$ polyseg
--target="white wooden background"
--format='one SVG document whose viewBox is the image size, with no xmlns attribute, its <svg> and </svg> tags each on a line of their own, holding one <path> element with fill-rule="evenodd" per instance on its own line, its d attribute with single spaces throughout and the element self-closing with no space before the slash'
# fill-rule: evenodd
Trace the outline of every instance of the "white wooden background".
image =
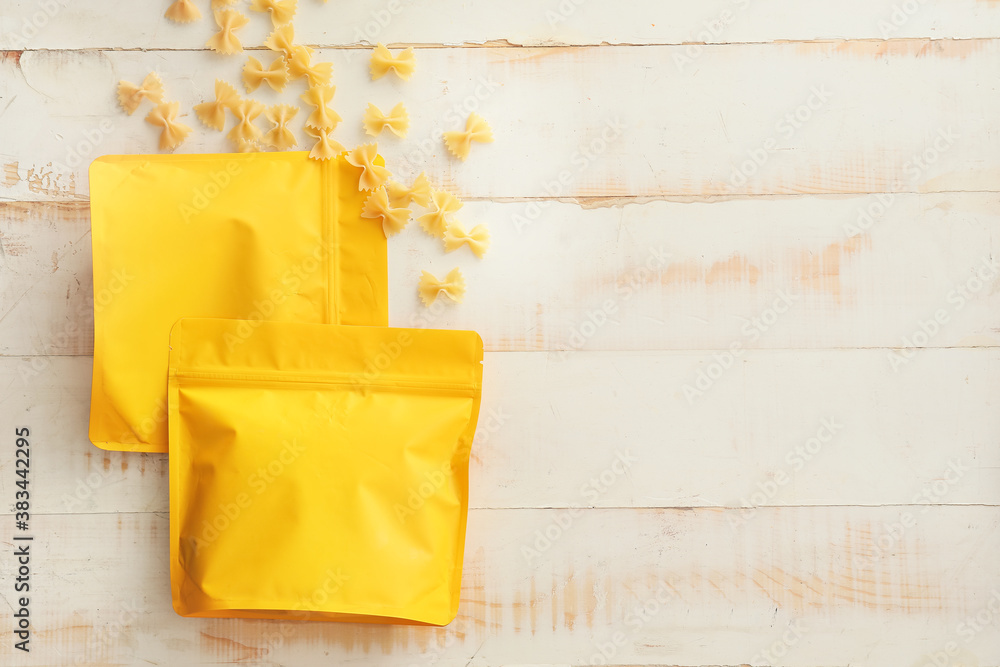
<svg viewBox="0 0 1000 667">
<path fill-rule="evenodd" d="M 10 614 L 0 615 L 0 664 L 490 665 L 543 664 L 878 666 L 1000 666 L 1000 282 L 990 264 L 1000 259 L 1000 5 L 992 0 L 632 0 L 330 0 L 299 0 L 297 38 L 334 62 L 341 142 L 359 142 L 363 107 L 407 102 L 414 123 L 408 140 L 380 142 L 391 168 L 406 178 L 422 170 L 466 199 L 465 221 L 489 223 L 495 243 L 483 262 L 441 252 L 414 224 L 390 243 L 391 323 L 476 328 L 488 344 L 483 413 L 474 453 L 467 557 L 460 617 L 446 629 L 179 618 L 169 602 L 166 457 L 101 452 L 86 440 L 92 345 L 92 291 L 86 166 L 97 154 L 154 151 L 156 129 L 115 106 L 115 83 L 156 69 L 195 130 L 181 152 L 228 150 L 221 135 L 201 127 L 189 107 L 211 95 L 216 76 L 235 82 L 245 59 L 204 52 L 210 20 L 181 27 L 161 18 L 167 3 L 112 0 L 0 0 L 0 260 L 0 543 L 0 599 L 13 604 L 13 425 L 30 425 L 33 434 L 34 636 L 30 657 L 13 650 Z M 475 108 L 492 122 L 497 142 L 457 164 L 434 139 L 449 111 Z M 429 315 L 416 300 L 415 280 L 423 268 L 442 273 L 458 263 L 471 284 L 465 305 Z M 369 81 L 364 41 L 417 46 L 418 71 L 411 82 Z M 271 27 L 264 15 L 254 14 L 240 38 L 255 49 Z M 733 173 L 755 154 L 763 164 L 749 176 Z M 942 312 L 946 322 L 924 336 L 920 328 Z M 618 457 L 634 460 L 622 476 L 610 471 Z"/>
</svg>

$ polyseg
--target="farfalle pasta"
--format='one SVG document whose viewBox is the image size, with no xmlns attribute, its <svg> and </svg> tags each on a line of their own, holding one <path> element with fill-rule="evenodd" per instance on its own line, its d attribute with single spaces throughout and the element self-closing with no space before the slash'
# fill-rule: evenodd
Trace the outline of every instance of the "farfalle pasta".
<svg viewBox="0 0 1000 667">
<path fill-rule="evenodd" d="M 462 161 L 466 160 L 470 152 L 472 142 L 485 143 L 492 143 L 494 139 L 491 127 L 483 117 L 476 113 L 471 113 L 468 117 L 464 131 L 451 131 L 443 133 L 443 138 L 448 150 Z"/>
<path fill-rule="evenodd" d="M 243 52 L 242 44 L 234 32 L 249 23 L 248 18 L 235 10 L 225 9 L 215 13 L 215 20 L 220 30 L 205 43 L 207 47 L 221 54 L 228 55 Z"/>
<path fill-rule="evenodd" d="M 274 29 L 266 39 L 264 45 L 270 50 L 282 52 L 288 60 L 291 58 L 294 46 L 294 28 L 292 24 L 288 24 Z M 309 47 L 302 47 L 307 49 Z"/>
<path fill-rule="evenodd" d="M 377 144 L 372 143 L 358 146 L 347 155 L 346 162 L 363 170 L 359 178 L 359 190 L 373 190 L 381 187 L 391 174 L 388 169 L 375 163 L 378 152 Z"/>
<path fill-rule="evenodd" d="M 414 202 L 421 206 L 427 206 L 430 204 L 432 191 L 430 183 L 425 174 L 421 172 L 409 187 L 394 181 L 387 182 L 386 187 L 389 198 L 393 206 L 404 207 Z"/>
<path fill-rule="evenodd" d="M 167 18 L 173 21 L 181 23 L 187 23 L 195 21 L 201 18 L 201 12 L 195 4 L 190 0 L 177 0 L 169 6 L 164 15 Z"/>
<path fill-rule="evenodd" d="M 288 60 L 289 75 L 294 79 L 305 77 L 311 86 L 329 85 L 332 79 L 332 62 L 322 62 L 312 63 L 312 48 L 300 45 L 293 45 Z"/>
<path fill-rule="evenodd" d="M 250 55 L 243 69 L 243 82 L 248 92 L 253 92 L 263 83 L 267 83 L 272 89 L 279 92 L 283 90 L 288 80 L 289 75 L 284 56 L 278 56 L 269 67 L 264 68 L 259 60 Z"/>
<path fill-rule="evenodd" d="M 285 150 L 298 144 L 293 132 L 287 126 L 299 111 L 298 107 L 284 104 L 280 104 L 268 108 L 265 112 L 265 117 L 272 123 L 272 127 L 264 136 L 263 141 L 269 145 L 279 150 Z"/>
<path fill-rule="evenodd" d="M 440 190 L 433 190 L 431 197 L 431 210 L 418 218 L 418 222 L 427 233 L 438 238 L 444 238 L 448 223 L 448 216 L 460 210 L 463 205 L 461 201 L 446 191 Z"/>
<path fill-rule="evenodd" d="M 430 307 L 439 296 L 443 296 L 454 302 L 459 303 L 463 300 L 466 292 L 466 281 L 460 269 L 456 267 L 449 272 L 444 280 L 440 280 L 427 271 L 423 271 L 419 281 L 418 290 L 419 296 L 425 307 Z"/>
<path fill-rule="evenodd" d="M 129 115 L 134 113 L 143 100 L 148 100 L 155 104 L 162 102 L 164 93 L 162 81 L 156 72 L 150 72 L 143 80 L 139 86 L 124 80 L 119 81 L 117 94 L 120 105 Z"/>
<path fill-rule="evenodd" d="M 201 122 L 208 127 L 220 131 L 224 130 L 225 123 L 225 111 L 239 104 L 241 100 L 236 88 L 227 82 L 217 79 L 215 83 L 215 100 L 194 105 L 194 111 Z"/>
<path fill-rule="evenodd" d="M 409 80 L 415 69 L 415 55 L 412 47 L 407 48 L 394 57 L 384 44 L 378 43 L 372 54 L 370 64 L 370 72 L 372 80 L 378 80 L 391 71 L 403 80 Z"/>
<path fill-rule="evenodd" d="M 252 123 L 264 110 L 264 105 L 256 100 L 244 99 L 234 106 L 232 110 L 237 120 L 237 124 L 232 129 L 227 136 L 238 147 L 241 139 L 246 142 L 258 142 L 262 137 L 262 131 Z"/>
<path fill-rule="evenodd" d="M 289 23 L 293 18 L 296 11 L 296 0 L 252 0 L 250 7 L 250 11 L 261 12 L 270 12 L 272 23 L 275 26 L 281 26 Z"/>
<path fill-rule="evenodd" d="M 236 141 L 236 149 L 238 153 L 251 153 L 260 152 L 261 149 L 259 143 L 254 141 L 248 141 L 241 138 Z"/>
<path fill-rule="evenodd" d="M 176 120 L 179 110 L 179 102 L 162 102 L 149 112 L 145 119 L 149 123 L 162 128 L 159 141 L 160 150 L 172 149 L 181 144 L 191 131 L 190 127 Z"/>
<path fill-rule="evenodd" d="M 215 12 L 228 6 L 236 4 L 237 0 L 211 0 L 211 4 L 210 6 L 212 11 Z"/>
<path fill-rule="evenodd" d="M 403 207 L 392 207 L 385 187 L 381 187 L 374 190 L 365 203 L 361 216 L 365 218 L 380 220 L 385 234 L 387 238 L 399 233 L 408 224 L 411 213 L 410 209 Z"/>
<path fill-rule="evenodd" d="M 340 116 L 328 106 L 332 100 L 336 90 L 335 86 L 316 86 L 310 88 L 304 93 L 300 97 L 304 102 L 314 107 L 314 111 L 310 115 L 305 122 L 306 126 L 328 131 L 335 129 L 341 120 Z"/>
<path fill-rule="evenodd" d="M 467 231 L 459 221 L 452 221 L 447 225 L 443 239 L 445 252 L 451 252 L 460 248 L 464 245 L 468 245 L 471 251 L 480 259 L 485 255 L 490 243 L 490 236 L 487 226 L 480 224 Z"/>
<path fill-rule="evenodd" d="M 309 153 L 309 157 L 313 159 L 323 161 L 333 158 L 345 150 L 345 147 L 331 137 L 329 131 L 307 126 L 305 128 L 306 134 L 318 140 Z"/>
<path fill-rule="evenodd" d="M 369 103 L 362 120 L 367 134 L 374 136 L 380 135 L 383 130 L 388 129 L 399 137 L 406 137 L 410 124 L 409 115 L 402 101 L 392 109 L 389 114 L 384 114 L 376 105 Z"/>
</svg>

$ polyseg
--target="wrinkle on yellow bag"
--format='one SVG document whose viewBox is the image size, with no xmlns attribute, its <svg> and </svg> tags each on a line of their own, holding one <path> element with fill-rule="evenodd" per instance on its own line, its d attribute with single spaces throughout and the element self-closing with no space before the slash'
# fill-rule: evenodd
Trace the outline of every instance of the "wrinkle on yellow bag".
<svg viewBox="0 0 1000 667">
<path fill-rule="evenodd" d="M 171 326 L 181 317 L 228 317 L 248 320 L 233 342 L 234 346 L 263 320 L 370 325 L 387 325 L 386 239 L 380 228 L 359 216 L 367 193 L 358 191 L 359 170 L 340 158 L 319 162 L 302 152 L 236 154 L 105 156 L 92 162 L 90 174 L 95 307 L 94 364 L 89 438 L 98 446 L 109 450 L 167 452 L 166 393 L 167 365 L 166 344 Z"/>
<path fill-rule="evenodd" d="M 246 322 L 220 319 L 181 319 L 171 331 L 169 377 L 171 585 L 174 609 L 183 616 L 240 617 L 445 625 L 456 616 L 459 600 L 468 504 L 468 462 L 480 406 L 483 348 L 476 332 L 265 322 L 235 348 L 227 344 Z"/>
</svg>

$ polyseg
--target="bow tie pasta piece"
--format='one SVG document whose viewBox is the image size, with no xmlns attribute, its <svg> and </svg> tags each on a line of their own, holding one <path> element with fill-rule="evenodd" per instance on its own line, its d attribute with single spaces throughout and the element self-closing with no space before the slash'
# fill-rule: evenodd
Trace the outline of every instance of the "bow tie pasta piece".
<svg viewBox="0 0 1000 667">
<path fill-rule="evenodd" d="M 215 82 L 215 100 L 194 105 L 194 110 L 200 121 L 208 127 L 219 131 L 223 131 L 225 124 L 225 112 L 227 108 L 232 109 L 241 102 L 238 92 L 232 85 L 218 78 Z"/>
<path fill-rule="evenodd" d="M 249 153 L 260 152 L 261 148 L 258 142 L 252 141 L 247 141 L 241 138 L 236 143 L 236 148 L 238 153 Z"/>
<path fill-rule="evenodd" d="M 491 128 L 484 118 L 476 113 L 471 113 L 467 120 L 465 131 L 451 131 L 443 133 L 444 140 L 448 150 L 462 161 L 466 160 L 470 152 L 472 142 L 485 143 L 492 143 L 494 139 Z"/>
<path fill-rule="evenodd" d="M 415 69 L 415 56 L 412 47 L 407 48 L 396 56 L 392 55 L 388 48 L 383 43 L 378 43 L 372 54 L 370 64 L 370 72 L 372 80 L 380 79 L 391 71 L 403 80 L 409 80 Z"/>
<path fill-rule="evenodd" d="M 310 151 L 309 157 L 321 161 L 330 159 L 342 152 L 346 150 L 344 146 L 329 136 L 329 132 L 319 129 L 306 126 L 305 129 L 306 134 L 317 139 L 317 142 Z"/>
<path fill-rule="evenodd" d="M 261 12 L 270 12 L 272 23 L 275 27 L 287 24 L 292 20 L 296 11 L 297 0 L 252 0 L 250 7 L 250 11 Z"/>
<path fill-rule="evenodd" d="M 328 131 L 335 129 L 341 120 L 340 116 L 328 106 L 334 96 L 336 88 L 335 86 L 317 86 L 309 88 L 300 98 L 306 103 L 316 108 L 305 121 L 306 126 Z"/>
<path fill-rule="evenodd" d="M 269 145 L 279 150 L 285 150 L 298 144 L 293 132 L 286 126 L 294 118 L 298 111 L 298 107 L 282 104 L 269 107 L 265 112 L 265 117 L 274 125 L 265 135 L 263 141 Z"/>
<path fill-rule="evenodd" d="M 312 51 L 309 47 L 298 45 L 291 47 L 291 54 L 288 59 L 288 68 L 290 77 L 294 79 L 305 77 L 310 86 L 330 85 L 332 78 L 332 62 L 311 63 Z"/>
<path fill-rule="evenodd" d="M 274 29 L 266 39 L 264 44 L 266 48 L 283 53 L 288 60 L 292 57 L 294 34 L 294 27 L 291 23 Z M 311 55 L 311 50 L 304 46 L 300 48 L 307 49 Z"/>
<path fill-rule="evenodd" d="M 346 161 L 352 165 L 363 170 L 359 178 L 359 190 L 373 190 L 382 186 L 391 175 L 389 170 L 373 163 L 379 151 L 376 143 L 358 146 L 347 155 Z"/>
<path fill-rule="evenodd" d="M 411 211 L 407 208 L 392 208 L 385 187 L 380 187 L 372 192 L 366 201 L 360 217 L 381 220 L 384 233 L 387 238 L 399 233 L 409 222 Z"/>
<path fill-rule="evenodd" d="M 195 21 L 201 18 L 202 14 L 196 5 L 190 0 L 177 0 L 169 6 L 164 15 L 166 18 L 179 23 L 187 23 Z"/>
<path fill-rule="evenodd" d="M 375 105 L 370 103 L 364 115 L 363 121 L 366 133 L 372 136 L 378 136 L 383 130 L 388 129 L 401 138 L 406 136 L 410 123 L 408 113 L 403 103 L 397 104 L 387 116 Z"/>
<path fill-rule="evenodd" d="M 145 118 L 148 123 L 162 128 L 159 143 L 160 150 L 173 149 L 181 143 L 191 131 L 190 127 L 176 120 L 179 109 L 179 102 L 165 102 L 157 105 Z"/>
<path fill-rule="evenodd" d="M 143 79 L 141 87 L 124 80 L 120 80 L 118 88 L 118 100 L 123 109 L 130 115 L 136 111 L 142 100 L 146 99 L 156 104 L 162 103 L 164 93 L 163 84 L 156 72 L 151 72 Z"/>
<path fill-rule="evenodd" d="M 432 206 L 431 211 L 419 217 L 418 221 L 423 229 L 429 234 L 438 238 L 444 238 L 448 223 L 447 217 L 461 209 L 463 205 L 461 201 L 446 191 L 436 190 L 431 194 Z"/>
<path fill-rule="evenodd" d="M 211 9 L 213 13 L 221 9 L 231 5 L 236 4 L 237 0 L 211 0 Z"/>
<path fill-rule="evenodd" d="M 207 47 L 221 54 L 229 55 L 244 51 L 242 45 L 234 32 L 247 24 L 249 19 L 235 10 L 226 9 L 215 13 L 215 20 L 220 30 L 205 43 Z"/>
<path fill-rule="evenodd" d="M 240 140 L 248 142 L 258 142 L 262 137 L 262 131 L 253 124 L 253 120 L 259 116 L 264 110 L 264 105 L 254 100 L 246 99 L 241 101 L 232 110 L 237 119 L 237 125 L 233 127 L 227 136 L 234 144 L 239 145 Z"/>
<path fill-rule="evenodd" d="M 451 252 L 458 249 L 464 245 L 468 245 L 477 258 L 482 259 L 490 245 L 490 235 L 487 227 L 481 223 L 467 232 L 461 222 L 453 221 L 447 225 L 444 237 L 445 252 Z"/>
<path fill-rule="evenodd" d="M 430 182 L 422 171 L 416 178 L 410 188 L 394 181 L 387 183 L 387 191 L 391 202 L 394 207 L 403 207 L 407 206 L 412 202 L 425 207 L 430 204 L 432 192 Z"/>
<path fill-rule="evenodd" d="M 274 90 L 279 92 L 283 90 L 289 78 L 287 67 L 283 56 L 277 57 L 267 69 L 263 68 L 262 63 L 251 55 L 243 69 L 243 81 L 248 92 L 254 92 L 264 81 Z"/>
<path fill-rule="evenodd" d="M 466 290 L 466 280 L 458 267 L 449 272 L 443 282 L 427 271 L 423 271 L 419 283 L 418 292 L 421 300 L 426 307 L 430 307 L 438 297 L 442 295 L 454 302 L 459 303 L 463 300 Z"/>
</svg>

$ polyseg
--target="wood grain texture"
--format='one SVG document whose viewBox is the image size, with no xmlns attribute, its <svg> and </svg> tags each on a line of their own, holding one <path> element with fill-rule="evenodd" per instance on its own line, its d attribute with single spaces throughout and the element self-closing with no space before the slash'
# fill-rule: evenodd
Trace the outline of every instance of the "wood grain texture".
<svg viewBox="0 0 1000 667">
<path fill-rule="evenodd" d="M 463 251 L 447 254 L 413 224 L 390 242 L 390 320 L 393 325 L 476 329 L 486 341 L 484 402 L 471 465 L 470 515 L 460 617 L 446 628 L 179 618 L 171 609 L 168 579 L 167 459 L 163 455 L 107 453 L 87 443 L 94 296 L 86 167 L 97 154 L 154 152 L 157 129 L 116 106 L 115 85 L 157 70 L 194 131 L 180 152 L 229 151 L 225 137 L 200 125 L 190 108 L 211 95 L 215 77 L 237 84 L 248 54 L 270 61 L 259 48 L 271 22 L 255 12 L 241 36 L 250 53 L 226 58 L 202 50 L 213 29 L 204 0 L 202 21 L 181 27 L 161 17 L 168 4 L 101 0 L 6 0 L 0 10 L 0 422 L 32 426 L 33 653 L 13 651 L 10 617 L 0 623 L 0 665 L 335 665 L 425 667 L 616 665 L 851 667 L 1000 667 L 1000 415 L 1000 290 L 991 269 L 1000 257 L 1000 3 L 993 0 L 735 0 L 614 2 L 610 0 L 299 0 L 296 36 L 334 64 L 335 108 L 345 119 L 333 136 L 349 146 L 364 140 L 360 117 L 369 101 L 387 109 L 404 100 L 414 122 L 408 139 L 379 142 L 389 166 L 405 181 L 420 173 L 467 199 L 460 220 L 490 226 L 494 244 L 483 262 Z M 0 600 L 13 607 L 13 451 L 0 445 Z M 464 305 L 426 310 L 415 297 L 419 271 L 443 272 L 460 265 L 470 284 Z M 412 82 L 369 81 L 367 42 L 417 46 L 417 72 Z M 475 147 L 467 164 L 449 157 L 439 137 L 475 109 L 494 125 L 496 144 Z M 254 92 L 263 103 L 298 103 L 300 80 L 281 93 Z M 300 114 L 293 129 L 308 149 Z"/>
<path fill-rule="evenodd" d="M 560 510 L 472 510 L 459 618 L 446 628 L 180 618 L 171 609 L 167 567 L 168 519 L 161 513 L 39 516 L 35 519 L 36 649 L 28 661 L 11 655 L 9 629 L 0 629 L 0 654 L 8 665 L 66 664 L 66 656 L 80 657 L 87 664 L 335 664 L 422 665 L 602 664 L 602 649 L 612 656 L 611 664 L 657 665 L 778 664 L 795 667 L 921 665 L 955 641 L 963 664 L 996 665 L 1000 659 L 995 626 L 970 634 L 970 622 L 1000 594 L 995 555 L 1000 545 L 1000 511 L 995 507 L 784 508 L 764 510 L 743 524 L 736 512 L 724 510 L 588 510 L 573 517 Z M 0 542 L 11 543 L 11 521 L 0 521 Z M 892 532 L 911 513 L 910 527 Z M 539 532 L 552 534 L 549 544 L 539 541 Z"/>
<path fill-rule="evenodd" d="M 994 349 L 924 350 L 903 373 L 893 373 L 886 362 L 887 350 L 749 351 L 701 395 L 689 402 L 683 386 L 700 386 L 698 375 L 714 363 L 713 353 L 693 351 L 636 354 L 604 352 L 486 354 L 483 408 L 472 456 L 470 502 L 473 508 L 602 507 L 745 507 L 749 517 L 756 506 L 931 504 L 998 504 L 1000 500 L 1000 419 L 992 402 L 1000 388 L 1000 351 Z M 42 446 L 35 461 L 34 509 L 42 513 L 167 512 L 167 463 L 164 455 L 105 452 L 87 442 L 88 400 L 92 362 L 90 357 L 0 358 L 0 377 L 10 378 L 0 397 L 6 413 L 31 427 Z M 0 450 L 0 470 L 13 468 L 13 450 Z"/>
<path fill-rule="evenodd" d="M 810 348 L 995 346 L 1000 339 L 1000 268 L 992 266 L 1000 254 L 1000 197 L 983 192 L 921 195 L 811 197 L 755 197 L 708 201 L 659 201 L 592 208 L 564 202 L 468 202 L 460 213 L 467 225 L 487 223 L 494 242 L 481 262 L 465 249 L 448 254 L 414 222 L 390 243 L 390 322 L 395 325 L 479 330 L 489 350 L 596 350 Z M 0 204 L 0 355 L 90 354 L 93 344 L 93 294 L 88 210 L 85 202 Z M 438 304 L 428 311 L 418 300 L 416 287 L 422 270 L 442 275 L 460 265 L 469 283 L 469 296 L 459 308 Z"/>
<path fill-rule="evenodd" d="M 669 0 L 629 2 L 627 11 L 615 0 L 510 0 L 504 4 L 479 0 L 336 0 L 326 3 L 302 0 L 298 4 L 295 33 L 302 43 L 326 46 L 364 43 L 465 44 L 500 42 L 511 44 L 652 44 L 769 42 L 778 40 L 920 38 L 972 38 L 1000 36 L 1000 10 L 993 2 L 970 0 L 915 0 L 909 4 L 894 0 L 846 0 L 836 3 L 804 3 L 794 0 L 706 0 L 697 3 Z M 8 0 L 0 25 L 0 49 L 164 48 L 175 49 L 202 49 L 214 28 L 208 12 L 195 24 L 179 25 L 162 18 L 163 7 L 118 0 Z M 240 33 L 250 43 L 260 43 L 271 24 L 264 16 L 249 13 L 252 23 Z"/>
<path fill-rule="evenodd" d="M 388 109 L 403 98 L 413 113 L 408 139 L 380 142 L 390 168 L 407 178 L 424 169 L 434 182 L 466 197 L 632 197 L 991 190 L 1000 174 L 1000 138 L 988 121 L 1000 113 L 1000 39 L 947 42 L 921 40 L 708 46 L 693 65 L 680 69 L 674 62 L 684 47 L 523 48 L 423 49 L 411 82 L 370 81 L 364 51 L 323 49 L 315 57 L 333 61 L 337 88 L 334 106 L 345 119 L 333 136 L 348 146 L 365 140 L 360 117 L 369 101 Z M 86 166 L 95 154 L 153 152 L 157 130 L 138 113 L 128 117 L 118 108 L 114 93 L 119 79 L 138 81 L 152 68 L 162 73 L 168 98 L 179 102 L 194 130 L 179 152 L 230 151 L 224 135 L 201 126 L 189 109 L 210 96 L 216 76 L 237 83 L 246 57 L 182 51 L 36 51 L 8 54 L 0 64 L 0 95 L 7 101 L 0 143 L 0 161 L 6 167 L 0 198 L 22 200 L 62 200 L 87 196 Z M 474 109 L 493 122 L 496 144 L 477 146 L 467 163 L 459 163 L 445 151 L 440 132 L 459 127 Z M 297 101 L 303 83 L 294 81 L 282 96 L 266 91 L 255 97 L 266 103 Z"/>
</svg>

